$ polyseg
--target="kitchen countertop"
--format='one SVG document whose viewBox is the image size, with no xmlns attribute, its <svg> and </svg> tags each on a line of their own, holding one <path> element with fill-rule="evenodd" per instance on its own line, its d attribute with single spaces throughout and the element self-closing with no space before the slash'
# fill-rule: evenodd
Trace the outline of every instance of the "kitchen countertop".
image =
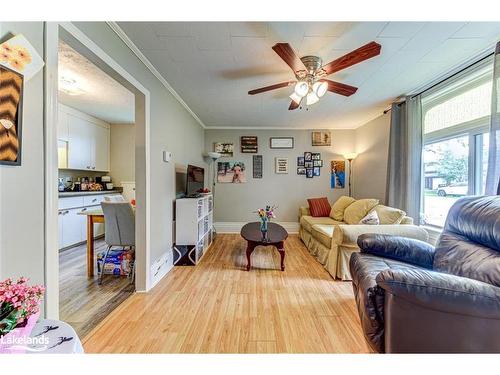
<svg viewBox="0 0 500 375">
<path fill-rule="evenodd" d="M 76 197 L 80 196 L 97 195 L 113 194 L 122 193 L 123 189 L 121 188 L 116 188 L 112 190 L 92 191 L 71 191 L 59 192 L 59 196 L 60 198 L 65 197 Z"/>
</svg>

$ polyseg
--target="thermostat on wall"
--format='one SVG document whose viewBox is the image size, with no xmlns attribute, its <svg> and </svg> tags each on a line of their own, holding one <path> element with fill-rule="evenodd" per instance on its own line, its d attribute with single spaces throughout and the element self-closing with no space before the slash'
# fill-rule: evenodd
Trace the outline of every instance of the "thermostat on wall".
<svg viewBox="0 0 500 375">
<path fill-rule="evenodd" d="M 163 161 L 166 162 L 170 162 L 172 157 L 172 153 L 168 151 L 163 151 Z"/>
</svg>

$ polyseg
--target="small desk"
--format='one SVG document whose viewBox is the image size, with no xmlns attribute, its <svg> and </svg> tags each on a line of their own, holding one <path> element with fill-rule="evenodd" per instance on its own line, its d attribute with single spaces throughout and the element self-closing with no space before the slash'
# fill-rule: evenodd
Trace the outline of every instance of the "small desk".
<svg viewBox="0 0 500 375">
<path fill-rule="evenodd" d="M 79 212 L 78 215 L 87 215 L 87 274 L 88 278 L 94 278 L 94 223 L 104 223 L 104 214 L 101 208 L 96 208 L 96 209 Z"/>
</svg>

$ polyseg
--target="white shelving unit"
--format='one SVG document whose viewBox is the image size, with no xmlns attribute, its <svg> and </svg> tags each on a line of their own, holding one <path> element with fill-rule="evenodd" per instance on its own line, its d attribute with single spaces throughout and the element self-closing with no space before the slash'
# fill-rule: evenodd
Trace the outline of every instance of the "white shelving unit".
<svg viewBox="0 0 500 375">
<path fill-rule="evenodd" d="M 196 265 L 210 246 L 213 240 L 214 231 L 213 230 L 213 195 L 205 195 L 197 198 L 184 198 L 176 200 L 176 242 L 174 246 L 174 264 L 183 265 Z"/>
</svg>

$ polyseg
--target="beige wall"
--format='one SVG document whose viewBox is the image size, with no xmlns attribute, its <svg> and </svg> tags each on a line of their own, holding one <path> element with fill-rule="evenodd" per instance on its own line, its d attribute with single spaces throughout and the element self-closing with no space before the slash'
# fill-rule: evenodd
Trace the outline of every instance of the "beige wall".
<svg viewBox="0 0 500 375">
<path fill-rule="evenodd" d="M 110 173 L 112 180 L 116 186 L 121 186 L 121 182 L 131 182 L 135 181 L 135 126 L 130 124 L 111 124 L 110 131 Z"/>
<path fill-rule="evenodd" d="M 247 184 L 216 184 L 215 221 L 220 222 L 243 222 L 255 220 L 255 210 L 268 204 L 278 205 L 277 214 L 277 220 L 285 222 L 296 222 L 298 218 L 298 208 L 302 205 L 307 205 L 307 198 L 327 196 L 332 203 L 342 195 L 347 194 L 347 189 L 335 190 L 330 189 L 330 176 L 329 161 L 335 159 L 343 159 L 342 154 L 354 151 L 354 130 L 332 130 L 332 147 L 311 147 L 311 130 L 210 130 L 206 129 L 205 134 L 205 151 L 213 151 L 213 142 L 233 142 L 235 147 L 234 157 L 219 159 L 224 160 L 244 161 L 246 166 Z M 305 151 L 320 152 L 325 165 L 321 169 L 321 176 L 310 179 L 296 173 L 297 163 L 297 157 L 302 156 Z M 252 154 L 240 154 L 240 136 L 258 136 L 258 154 L 263 156 L 263 179 L 252 179 Z M 269 148 L 269 138 L 274 136 L 293 136 L 295 141 L 295 147 L 291 150 L 277 150 Z M 287 157 L 289 161 L 289 174 L 275 174 L 275 157 Z"/>
<path fill-rule="evenodd" d="M 24 276 L 30 278 L 33 283 L 44 283 L 44 161 L 43 138 L 44 121 L 43 104 L 43 71 L 41 71 L 24 85 L 22 132 L 22 166 L 10 166 L 0 165 L 0 278 Z M 16 34 L 22 33 L 26 37 L 41 56 L 43 56 L 43 24 L 39 22 L 0 22 L 0 40 L 3 41 L 9 38 L 9 33 Z"/>
<path fill-rule="evenodd" d="M 386 202 L 386 182 L 389 140 L 390 122 L 390 112 L 380 116 L 355 130 L 355 135 L 356 151 L 359 155 L 353 162 L 353 178 L 352 182 L 353 190 L 353 196 L 356 198 L 378 198 L 382 204 Z"/>
</svg>

